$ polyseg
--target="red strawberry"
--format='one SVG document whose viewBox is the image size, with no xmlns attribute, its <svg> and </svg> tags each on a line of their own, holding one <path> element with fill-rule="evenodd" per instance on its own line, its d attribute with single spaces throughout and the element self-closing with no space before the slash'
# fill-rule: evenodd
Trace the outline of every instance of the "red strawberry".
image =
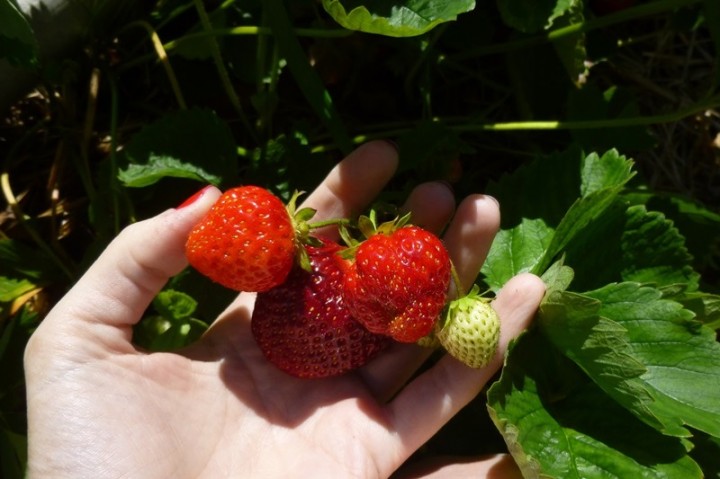
<svg viewBox="0 0 720 479">
<path fill-rule="evenodd" d="M 430 333 L 445 304 L 451 275 L 451 265 L 448 253 L 439 239 L 431 233 L 417 226 L 404 226 L 385 234 L 382 224 L 376 234 L 372 235 L 357 247 L 354 261 L 345 277 L 344 298 L 353 315 L 371 332 L 388 335 L 400 342 L 415 342 Z"/>
<path fill-rule="evenodd" d="M 293 266 L 296 250 L 296 238 L 294 221 L 282 201 L 267 190 L 256 186 L 241 186 L 226 191 L 191 232 L 186 244 L 186 255 L 191 265 L 201 273 L 228 288 L 240 291 L 264 291 L 284 281 Z"/>
<path fill-rule="evenodd" d="M 342 248 L 338 245 L 324 240 L 321 247 L 307 246 L 311 268 L 310 272 L 298 267 L 292 270 L 285 283 L 257 295 L 251 323 L 251 330 L 261 350 L 268 360 L 280 369 L 294 376 L 306 378 L 319 378 L 338 375 L 362 366 L 388 346 L 391 341 L 387 337 L 370 333 L 353 319 L 342 298 L 342 287 L 346 261 L 337 254 Z"/>
</svg>

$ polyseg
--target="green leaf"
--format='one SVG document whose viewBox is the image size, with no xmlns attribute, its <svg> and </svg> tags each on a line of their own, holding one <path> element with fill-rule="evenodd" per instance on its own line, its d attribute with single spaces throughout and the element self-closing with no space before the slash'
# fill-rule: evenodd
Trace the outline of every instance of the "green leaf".
<svg viewBox="0 0 720 479">
<path fill-rule="evenodd" d="M 693 258 L 693 263 L 696 268 L 711 267 L 720 256 L 720 215 L 697 201 L 690 198 L 673 194 L 648 191 L 633 191 L 622 194 L 631 204 L 640 204 L 645 205 L 647 210 L 660 212 L 676 226 L 685 239 L 685 244 Z"/>
<path fill-rule="evenodd" d="M 27 292 L 32 290 L 38 286 L 27 279 L 15 279 L 4 276 L 0 276 L 0 302 L 10 302 Z"/>
<path fill-rule="evenodd" d="M 494 240 L 487 258 L 481 269 L 485 282 L 492 290 L 497 291 L 511 278 L 517 274 L 534 270 L 544 254 L 551 240 L 553 231 L 540 219 L 523 219 L 519 226 L 499 231 Z"/>
<path fill-rule="evenodd" d="M 661 288 L 664 297 L 682 304 L 684 308 L 694 312 L 696 320 L 701 322 L 707 327 L 715 330 L 720 329 L 720 295 L 713 294 L 697 291 L 689 292 L 686 285 L 673 284 L 669 287 Z"/>
<path fill-rule="evenodd" d="M 207 325 L 200 321 L 190 318 L 172 323 L 170 327 L 157 336 L 151 343 L 150 348 L 153 351 L 173 351 L 189 345 L 198 339 L 207 330 Z"/>
<path fill-rule="evenodd" d="M 544 256 L 536 265 L 532 272 L 540 275 L 558 254 L 597 217 L 601 215 L 613 202 L 623 186 L 615 186 L 592 192 L 576 201 L 570 208 L 558 226 L 546 251 Z"/>
<path fill-rule="evenodd" d="M 475 8 L 475 0 L 397 0 L 393 2 L 388 2 L 381 0 L 323 0 L 323 7 L 338 23 L 347 29 L 395 37 L 404 37 L 420 35 L 445 22 L 455 20 L 459 14 L 471 11 Z"/>
<path fill-rule="evenodd" d="M 560 60 L 567 71 L 570 79 L 577 87 L 582 87 L 586 82 L 589 72 L 589 68 L 587 63 L 586 40 L 586 34 L 583 32 L 571 35 L 567 35 L 555 40 L 553 44 Z M 560 28 L 574 24 L 581 24 L 585 21 L 583 10 L 584 5 L 582 0 L 573 0 L 563 16 L 556 23 L 556 27 Z"/>
<path fill-rule="evenodd" d="M 0 239 L 0 262 L 3 266 L 0 278 L 0 302 L 9 302 L 29 291 L 39 286 L 55 281 L 61 274 L 54 262 L 50 260 L 46 254 L 19 241 L 8 239 Z"/>
<path fill-rule="evenodd" d="M 190 109 L 169 114 L 144 128 L 134 135 L 123 151 L 123 158 L 129 165 L 118 173 L 118 177 L 126 187 L 143 187 L 151 185 L 166 177 L 186 178 L 206 183 L 233 185 L 237 176 L 236 147 L 230 128 L 210 110 Z"/>
<path fill-rule="evenodd" d="M 685 240 L 676 228 L 661 213 L 649 212 L 642 206 L 634 206 L 627 209 L 625 230 L 622 236 L 621 245 L 623 252 L 623 262 L 625 266 L 621 272 L 623 280 L 644 283 L 652 283 L 661 286 L 677 283 L 687 284 L 690 290 L 697 290 L 700 276 L 691 267 L 692 258 L 685 247 Z"/>
<path fill-rule="evenodd" d="M 497 0 L 497 5 L 505 24 L 522 32 L 527 33 L 536 33 L 542 30 L 550 28 L 555 20 L 562 16 L 576 4 L 578 0 Z"/>
<path fill-rule="evenodd" d="M 294 32 L 294 28 L 287 13 L 283 0 L 267 0 L 263 3 L 267 13 L 266 17 L 280 51 L 285 58 L 288 67 L 306 99 L 328 131 L 332 136 L 335 143 L 343 153 L 348 154 L 352 149 L 352 144 L 342 119 L 336 110 L 330 94 L 324 85 L 317 72 L 310 63 L 303 48 Z"/>
<path fill-rule="evenodd" d="M 14 2 L 7 0 L 0 0 L 0 17 L 2 20 L 2 26 L 0 29 L 0 58 L 5 58 L 12 64 L 17 66 L 32 67 L 37 67 L 38 63 L 38 44 L 31 26 L 26 18 Z"/>
<path fill-rule="evenodd" d="M 491 417 L 504 438 L 512 455 L 526 477 L 574 479 L 615 478 L 666 478 L 689 479 L 702 477 L 702 471 L 688 455 L 682 441 L 662 434 L 638 420 L 586 377 L 573 363 L 559 355 L 537 329 L 520 337 L 511 347 L 500 380 L 492 385 L 488 393 L 488 407 Z"/>
<path fill-rule="evenodd" d="M 45 253 L 27 245 L 21 241 L 9 239 L 0 239 L 0 261 L 3 266 L 3 274 L 10 274 L 11 272 L 16 276 L 36 280 L 55 278 L 61 274 L 51 260 Z"/>
<path fill-rule="evenodd" d="M 586 372 L 600 388 L 643 421 L 657 429 L 662 429 L 662 424 L 653 414 L 648 404 L 653 400 L 638 378 L 647 371 L 645 366 L 630 354 L 626 330 L 616 322 L 600 316 L 601 302 L 591 297 L 569 292 L 555 292 L 545 298 L 539 309 L 539 322 L 543 331 L 561 353 L 572 360 Z"/>
<path fill-rule="evenodd" d="M 587 156 L 582 163 L 581 182 L 580 190 L 583 197 L 600 190 L 624 185 L 634 176 L 633 167 L 633 162 L 620 155 L 615 149 L 607 151 L 601 158 L 597 153 L 592 153 Z"/>
<path fill-rule="evenodd" d="M 153 301 L 153 305 L 160 315 L 167 319 L 179 321 L 190 317 L 195 311 L 197 307 L 197 301 L 187 294 L 180 291 L 170 289 L 166 289 L 157 294 Z"/>
<path fill-rule="evenodd" d="M 663 298 L 661 290 L 632 283 L 613 284 L 585 294 L 601 302 L 599 314 L 619 324 L 627 330 L 627 346 L 613 344 L 614 348 L 623 349 L 645 367 L 647 371 L 637 378 L 654 399 L 648 405 L 652 412 L 663 424 L 665 434 L 687 435 L 686 425 L 705 432 L 716 437 L 720 437 L 720 344 L 716 340 L 714 332 L 693 319 L 693 314 L 679 303 Z"/>
<path fill-rule="evenodd" d="M 169 177 L 184 178 L 217 185 L 221 182 L 221 178 L 211 174 L 201 168 L 195 166 L 191 163 L 186 163 L 172 157 L 162 156 L 151 154 L 148 159 L 148 163 L 140 165 L 138 164 L 130 164 L 127 169 L 120 171 L 118 176 L 125 186 L 130 187 L 145 187 L 156 183 L 163 178 Z"/>
<path fill-rule="evenodd" d="M 582 163 L 580 192 L 582 196 L 574 202 L 560 222 L 542 260 L 538 262 L 532 273 L 541 274 L 550 263 L 576 236 L 580 235 L 587 226 L 603 214 L 613 203 L 615 199 L 624 186 L 632 177 L 632 162 L 621 156 L 616 151 L 612 150 L 607 152 L 601 158 L 594 153 L 587 156 Z"/>
<path fill-rule="evenodd" d="M 555 292 L 565 291 L 572 282 L 574 275 L 573 269 L 565 265 L 562 258 L 551 265 L 544 273 L 541 278 L 545 284 L 546 288 L 546 297 Z"/>
</svg>

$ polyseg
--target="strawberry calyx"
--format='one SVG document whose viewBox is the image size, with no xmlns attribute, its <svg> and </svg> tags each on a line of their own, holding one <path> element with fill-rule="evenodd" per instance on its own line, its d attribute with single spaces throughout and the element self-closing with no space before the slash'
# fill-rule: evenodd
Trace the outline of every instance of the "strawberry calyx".
<svg viewBox="0 0 720 479">
<path fill-rule="evenodd" d="M 289 215 L 295 232 L 296 258 L 300 267 L 306 271 L 311 271 L 311 265 L 306 246 L 310 246 L 319 247 L 323 244 L 321 240 L 311 235 L 312 231 L 323 227 L 337 225 L 341 226 L 348 223 L 348 220 L 341 218 L 334 218 L 326 220 L 314 222 L 310 222 L 317 212 L 315 209 L 308 207 L 297 209 L 297 200 L 305 192 L 296 190 L 291 197 L 286 206 Z"/>
<path fill-rule="evenodd" d="M 446 321 L 451 320 L 452 314 L 450 313 L 454 310 L 462 312 L 467 312 L 475 306 L 475 302 L 478 301 L 489 303 L 492 299 L 482 296 L 480 292 L 478 284 L 473 284 L 471 290 L 464 295 L 458 297 L 447 304 L 447 314 L 445 314 L 445 322 L 442 323 L 441 327 L 444 327 Z"/>
<path fill-rule="evenodd" d="M 396 216 L 391 220 L 380 222 L 378 218 L 378 210 L 374 208 L 369 211 L 367 215 L 362 215 L 358 217 L 356 223 L 352 225 L 359 233 L 359 238 L 352 235 L 349 229 L 350 223 L 341 224 L 339 230 L 340 236 L 342 240 L 348 247 L 339 254 L 345 259 L 352 260 L 359 245 L 365 240 L 375 235 L 382 234 L 389 235 L 403 227 L 410 225 L 411 213 Z"/>
</svg>

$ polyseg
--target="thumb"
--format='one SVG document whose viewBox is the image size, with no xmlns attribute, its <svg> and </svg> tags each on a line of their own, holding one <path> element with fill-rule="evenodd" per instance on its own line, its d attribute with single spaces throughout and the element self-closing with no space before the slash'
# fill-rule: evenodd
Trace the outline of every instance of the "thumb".
<svg viewBox="0 0 720 479">
<path fill-rule="evenodd" d="M 179 273 L 187 264 L 184 252 L 184 244 L 191 229 L 204 215 L 221 194 L 215 187 L 206 187 L 177 208 L 168 210 L 154 217 L 128 226 L 118 235 L 75 285 L 46 317 L 34 335 L 45 334 L 48 339 L 57 338 L 57 343 L 70 342 L 78 345 L 75 352 L 84 350 L 90 346 L 116 352 L 127 352 L 131 350 L 132 326 L 139 321 L 148 305 L 171 277 Z"/>
</svg>

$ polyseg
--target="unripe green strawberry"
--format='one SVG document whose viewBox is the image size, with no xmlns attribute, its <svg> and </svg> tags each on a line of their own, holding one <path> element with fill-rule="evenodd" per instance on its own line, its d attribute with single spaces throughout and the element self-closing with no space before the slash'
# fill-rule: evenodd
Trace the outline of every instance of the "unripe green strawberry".
<svg viewBox="0 0 720 479">
<path fill-rule="evenodd" d="M 497 314 L 490 304 L 488 299 L 479 296 L 477 285 L 467 295 L 451 302 L 448 306 L 444 321 L 438 324 L 437 337 L 440 343 L 449 354 L 472 368 L 479 368 L 487 366 L 494 356 L 498 344 L 500 329 L 500 322 Z"/>
</svg>

